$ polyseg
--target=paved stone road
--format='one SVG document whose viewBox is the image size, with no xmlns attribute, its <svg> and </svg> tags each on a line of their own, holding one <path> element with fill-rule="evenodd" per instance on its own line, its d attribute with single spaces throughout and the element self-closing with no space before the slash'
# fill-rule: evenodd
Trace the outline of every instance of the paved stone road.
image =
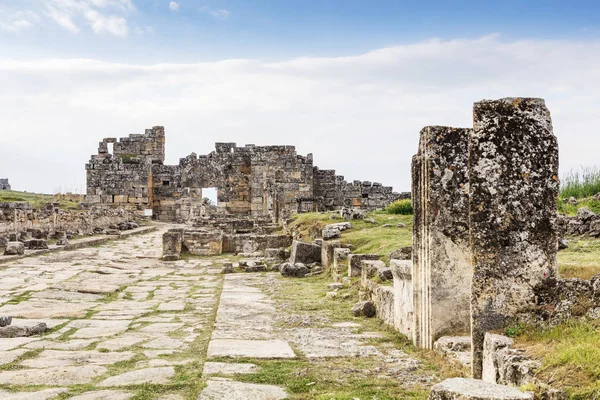
<svg viewBox="0 0 600 400">
<path fill-rule="evenodd" d="M 128 238 L 97 247 L 56 253 L 9 262 L 0 271 L 0 315 L 13 315 L 13 325 L 29 326 L 44 321 L 53 331 L 46 335 L 23 338 L 0 338 L 0 398 L 5 400 L 67 398 L 75 400 L 149 398 L 164 400 L 190 399 L 204 379 L 206 385 L 198 399 L 279 399 L 287 397 L 285 391 L 277 386 L 244 383 L 234 380 L 233 374 L 257 372 L 257 366 L 250 363 L 223 362 L 223 357 L 270 358 L 292 359 L 298 356 L 292 348 L 299 349 L 306 357 L 374 355 L 409 366 L 413 361 L 405 355 L 362 344 L 372 333 L 354 334 L 352 324 L 319 328 L 287 329 L 276 325 L 281 318 L 267 289 L 281 279 L 277 274 L 244 274 L 220 275 L 221 268 L 218 259 L 160 262 L 162 229 L 152 233 Z"/>
</svg>

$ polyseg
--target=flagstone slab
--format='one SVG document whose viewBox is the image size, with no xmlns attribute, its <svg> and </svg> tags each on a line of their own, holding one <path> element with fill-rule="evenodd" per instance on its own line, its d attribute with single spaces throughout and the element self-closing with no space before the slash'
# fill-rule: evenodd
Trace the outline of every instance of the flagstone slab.
<svg viewBox="0 0 600 400">
<path fill-rule="evenodd" d="M 235 363 L 213 362 L 205 362 L 203 370 L 203 376 L 212 375 L 224 375 L 245 374 L 249 374 L 254 373 L 258 371 L 258 366 L 254 364 L 248 363 Z"/>
<path fill-rule="evenodd" d="M 166 367 L 162 367 L 141 369 L 128 372 L 123 374 L 110 377 L 99 383 L 97 386 L 103 387 L 135 385 L 148 383 L 149 384 L 167 384 L 175 374 L 175 369 L 171 366 Z"/>
<path fill-rule="evenodd" d="M 278 340 L 242 340 L 216 339 L 209 342 L 207 357 L 237 357 L 260 358 L 274 359 L 279 358 L 296 358 L 294 352 L 286 341 Z"/>
<path fill-rule="evenodd" d="M 0 375 L 0 384 L 15 385 L 36 385 L 59 386 L 81 384 L 85 384 L 97 377 L 105 374 L 109 371 L 105 367 L 96 365 L 86 365 L 82 366 L 74 366 L 49 368 L 2 371 Z"/>
<path fill-rule="evenodd" d="M 4 351 L 0 352 L 0 365 L 2 365 L 10 363 L 14 361 L 28 351 L 30 351 L 27 349 L 15 349 L 17 350 Z"/>
<path fill-rule="evenodd" d="M 272 385 L 255 384 L 224 380 L 208 379 L 206 388 L 201 393 L 198 400 L 246 400 L 250 399 L 255 400 L 278 400 L 288 398 L 287 393 L 280 387 Z"/>
<path fill-rule="evenodd" d="M 6 304 L 0 308 L 0 315 L 10 315 L 14 317 L 18 317 L 30 319 L 57 318 L 82 318 L 86 316 L 88 310 L 97 305 L 97 303 L 81 302 L 74 302 L 50 300 L 30 299 L 17 304 Z"/>
<path fill-rule="evenodd" d="M 53 389 L 48 389 L 40 391 L 28 392 L 9 392 L 0 390 L 0 398 L 3 400 L 49 400 L 53 399 L 57 397 L 61 394 L 69 390 L 65 388 L 55 388 Z"/>
<path fill-rule="evenodd" d="M 0 338 L 0 351 L 4 351 L 11 350 L 26 344 L 40 340 L 40 337 L 19 337 L 15 338 Z"/>
<path fill-rule="evenodd" d="M 71 335 L 71 338 L 97 338 L 111 336 L 123 332 L 128 329 L 131 320 L 102 320 L 88 319 L 86 320 L 75 320 L 69 323 L 66 327 L 69 328 L 75 328 L 79 329 L 75 333 Z"/>
<path fill-rule="evenodd" d="M 106 349 L 112 351 L 117 351 L 136 345 L 145 341 L 149 340 L 150 338 L 146 336 L 137 334 L 125 334 L 116 338 L 107 340 L 102 342 L 97 345 L 96 349 Z"/>
<path fill-rule="evenodd" d="M 73 339 L 75 340 L 63 341 L 41 340 L 26 344 L 22 347 L 29 349 L 43 349 L 66 350 L 81 350 L 87 347 L 96 341 L 95 339 Z"/>
<path fill-rule="evenodd" d="M 19 364 L 32 368 L 40 368 L 59 367 L 75 365 L 106 365 L 128 360 L 136 355 L 131 352 L 112 352 L 106 353 L 93 350 L 89 351 L 71 351 L 49 350 L 44 350 L 35 358 L 24 360 Z"/>
<path fill-rule="evenodd" d="M 127 400 L 131 398 L 134 394 L 129 392 L 114 390 L 97 390 L 83 393 L 79 395 L 69 398 L 69 400 Z"/>
</svg>

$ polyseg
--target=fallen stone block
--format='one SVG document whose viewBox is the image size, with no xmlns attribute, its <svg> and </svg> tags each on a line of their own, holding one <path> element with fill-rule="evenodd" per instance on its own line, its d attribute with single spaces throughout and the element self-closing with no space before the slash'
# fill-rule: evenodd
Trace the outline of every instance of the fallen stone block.
<svg viewBox="0 0 600 400">
<path fill-rule="evenodd" d="M 11 324 L 12 320 L 12 316 L 4 316 L 0 317 L 0 327 L 3 327 L 8 326 Z"/>
<path fill-rule="evenodd" d="M 292 245 L 292 249 L 289 262 L 294 263 L 300 263 L 309 264 L 313 262 L 321 262 L 321 247 L 315 244 L 297 241 L 293 241 Z"/>
<path fill-rule="evenodd" d="M 40 323 L 30 327 L 26 326 L 8 326 L 0 327 L 0 338 L 7 338 L 26 337 L 35 335 L 40 334 L 44 332 L 48 329 L 46 323 Z"/>
<path fill-rule="evenodd" d="M 445 336 L 438 339 L 434 344 L 434 350 L 449 359 L 455 360 L 462 365 L 470 367 L 472 363 L 471 344 L 471 336 Z"/>
<path fill-rule="evenodd" d="M 399 260 L 411 260 L 412 256 L 412 246 L 405 246 L 393 251 L 389 254 L 389 258 L 390 260 L 394 259 Z"/>
<path fill-rule="evenodd" d="M 248 273 L 265 272 L 267 269 L 266 265 L 262 264 L 255 264 L 253 265 L 249 265 L 245 267 L 244 271 Z"/>
<path fill-rule="evenodd" d="M 428 398 L 430 400 L 534 400 L 533 393 L 525 393 L 513 387 L 484 382 L 480 380 L 465 378 L 450 378 L 434 386 Z"/>
<path fill-rule="evenodd" d="M 19 242 L 8 242 L 6 246 L 6 248 L 4 252 L 4 255 L 24 255 L 25 251 L 25 247 L 23 243 Z"/>
<path fill-rule="evenodd" d="M 358 209 L 351 208 L 347 207 L 343 207 L 340 211 L 340 216 L 344 219 L 349 220 L 353 220 L 364 219 L 366 216 L 364 212 Z"/>
<path fill-rule="evenodd" d="M 299 263 L 288 263 L 290 262 L 281 264 L 279 270 L 282 276 L 297 277 L 303 277 L 307 275 L 310 271 L 306 265 Z"/>
<path fill-rule="evenodd" d="M 525 356 L 523 350 L 512 349 L 513 341 L 511 338 L 502 335 L 486 333 L 484 341 L 483 354 L 482 380 L 486 382 L 511 385 L 512 386 L 522 386 L 526 384 L 535 382 L 535 373 L 541 367 L 540 363 Z"/>
<path fill-rule="evenodd" d="M 284 248 L 266 248 L 264 252 L 264 256 L 267 258 L 278 259 L 282 259 L 282 260 L 286 258 L 286 249 Z"/>
<path fill-rule="evenodd" d="M 347 276 L 350 277 L 357 276 L 361 276 L 362 268 L 362 264 L 361 264 L 363 260 L 378 260 L 380 255 L 372 254 L 348 254 L 348 263 Z"/>
<path fill-rule="evenodd" d="M 370 301 L 362 301 L 357 303 L 353 306 L 351 310 L 354 316 L 359 317 L 367 317 L 369 318 L 375 316 L 376 310 L 374 303 Z"/>
</svg>

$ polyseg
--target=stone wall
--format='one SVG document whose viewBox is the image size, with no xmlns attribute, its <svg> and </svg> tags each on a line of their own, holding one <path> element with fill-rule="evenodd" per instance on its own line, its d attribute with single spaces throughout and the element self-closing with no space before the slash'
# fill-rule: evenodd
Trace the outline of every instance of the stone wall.
<svg viewBox="0 0 600 400">
<path fill-rule="evenodd" d="M 93 204 L 112 204 L 147 213 L 151 210 L 155 218 L 162 221 L 187 222 L 202 215 L 202 188 L 217 187 L 217 209 L 220 214 L 267 216 L 275 223 L 287 218 L 293 213 L 337 208 L 347 205 L 368 209 L 381 208 L 402 196 L 379 183 L 363 182 L 348 183 L 331 171 L 322 171 L 313 166 L 312 153 L 306 156 L 298 155 L 294 146 L 262 146 L 248 145 L 238 148 L 235 143 L 216 143 L 214 151 L 206 155 L 191 154 L 181 159 L 179 165 L 164 165 L 165 135 L 163 127 L 154 127 L 142 135 L 131 135 L 125 139 L 107 138 L 100 142 L 98 154 L 92 156 L 87 166 L 87 202 Z M 111 144 L 115 147 L 111 155 L 109 148 Z"/>
<path fill-rule="evenodd" d="M 384 186 L 379 182 L 360 181 L 346 182 L 343 176 L 336 175 L 335 170 L 321 170 L 315 166 L 314 171 L 314 197 L 318 199 L 324 210 L 332 210 L 344 207 L 356 207 L 371 210 L 385 207 L 395 200 L 408 197 L 404 194 L 393 192 L 392 187 Z"/>
<path fill-rule="evenodd" d="M 0 190 L 11 190 L 11 186 L 8 179 L 6 178 L 0 178 Z"/>
<path fill-rule="evenodd" d="M 136 215 L 122 208 L 102 207 L 98 206 L 79 211 L 64 211 L 51 204 L 41 210 L 33 209 L 31 204 L 27 202 L 0 203 L 0 237 L 6 237 L 14 233 L 18 234 L 35 231 L 40 231 L 50 236 L 58 232 L 71 232 L 84 235 L 94 233 L 94 229 L 107 229 L 112 225 L 118 225 L 135 219 Z"/>
</svg>

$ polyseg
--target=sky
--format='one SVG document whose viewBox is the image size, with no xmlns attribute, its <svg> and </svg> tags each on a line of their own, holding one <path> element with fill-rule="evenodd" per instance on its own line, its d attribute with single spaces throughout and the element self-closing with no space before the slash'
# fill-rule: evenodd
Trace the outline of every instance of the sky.
<svg viewBox="0 0 600 400">
<path fill-rule="evenodd" d="M 123 137 L 160 124 L 166 128 L 166 163 L 173 164 L 190 153 L 208 154 L 217 142 L 295 145 L 299 154 L 313 153 L 315 165 L 323 169 L 335 169 L 348 180 L 369 180 L 393 186 L 396 191 L 410 191 L 410 161 L 417 148 L 420 129 L 427 125 L 472 126 L 472 104 L 478 100 L 506 97 L 543 97 L 551 112 L 560 151 L 561 173 L 597 165 L 600 141 L 600 1 L 458 1 L 252 0 L 0 0 L 0 178 L 9 178 L 14 189 L 38 192 L 85 192 L 85 165 L 103 137 Z"/>
</svg>

